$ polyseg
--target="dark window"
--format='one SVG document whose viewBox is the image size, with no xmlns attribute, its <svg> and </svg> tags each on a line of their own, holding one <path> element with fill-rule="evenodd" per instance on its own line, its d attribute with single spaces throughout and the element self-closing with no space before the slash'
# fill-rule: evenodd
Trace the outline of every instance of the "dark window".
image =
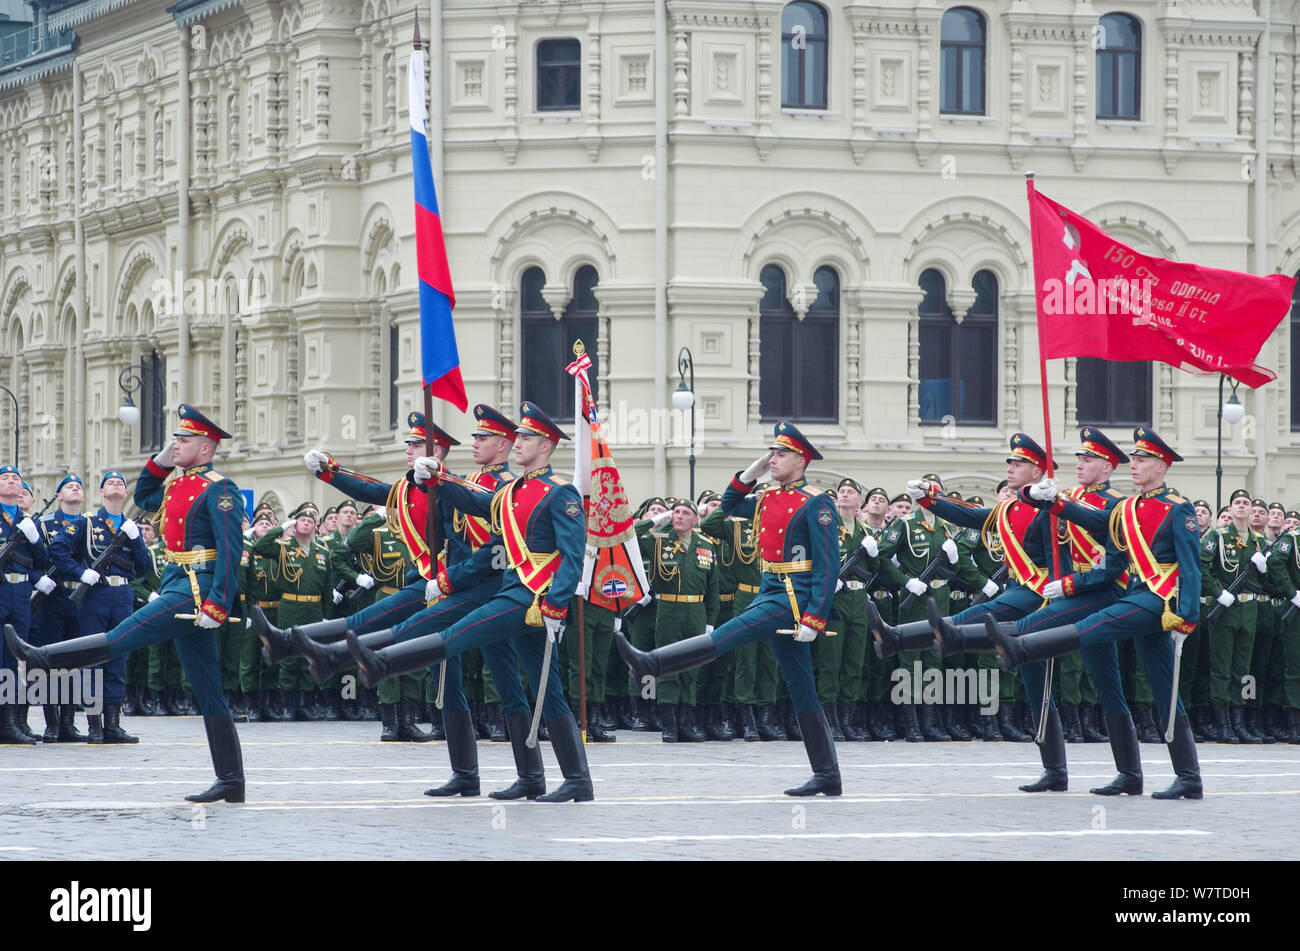
<svg viewBox="0 0 1300 951">
<path fill-rule="evenodd" d="M 958 425 L 991 425 L 996 423 L 997 410 L 998 342 L 997 326 L 998 288 L 996 277 L 987 270 L 978 272 L 971 281 L 977 297 L 960 325 L 946 302 L 946 281 L 938 271 L 931 269 L 922 273 L 919 284 L 925 295 L 919 307 L 920 387 L 920 418 L 923 423 L 954 423 Z"/>
<path fill-rule="evenodd" d="M 959 7 L 944 12 L 941 23 L 941 113 L 980 115 L 985 114 L 985 55 L 986 33 L 984 18 L 980 13 L 969 8 Z"/>
<path fill-rule="evenodd" d="M 766 265 L 759 276 L 766 292 L 760 303 L 760 413 L 763 420 L 790 419 L 797 422 L 836 422 L 838 418 L 838 336 L 840 305 L 839 279 L 835 269 L 823 266 L 813 273 L 817 294 L 800 321 L 788 299 L 786 275 L 778 265 Z"/>
<path fill-rule="evenodd" d="M 542 40 L 537 47 L 537 111 L 575 110 L 580 107 L 581 46 L 577 39 Z"/>
<path fill-rule="evenodd" d="M 155 452 L 161 450 L 167 439 L 167 416 L 165 392 L 166 376 L 165 358 L 155 351 L 141 358 L 141 382 L 140 452 Z"/>
<path fill-rule="evenodd" d="M 568 433 L 571 429 L 575 410 L 573 380 L 563 369 L 574 360 L 573 343 L 580 338 L 593 363 L 589 373 L 594 396 L 598 396 L 600 368 L 597 361 L 598 305 L 594 292 L 599 279 L 596 269 L 588 265 L 579 269 L 575 275 L 572 297 L 561 318 L 556 320 L 541 293 L 546 279 L 541 268 L 531 268 L 524 273 L 521 284 L 522 366 L 522 398 L 534 402 Z"/>
<path fill-rule="evenodd" d="M 388 330 L 388 423 L 390 430 L 395 430 L 398 425 L 399 414 L 398 400 L 399 337 L 397 324 L 390 324 Z"/>
<path fill-rule="evenodd" d="M 1290 381 L 1291 419 L 1291 431 L 1300 431 L 1300 281 L 1293 293 L 1293 302 L 1290 323 L 1291 359 Z M 1296 276 L 1300 280 L 1300 272 Z"/>
<path fill-rule="evenodd" d="M 1135 120 L 1140 118 L 1141 26 L 1135 18 L 1123 13 L 1111 13 L 1100 18 L 1097 55 L 1096 115 L 1100 119 L 1128 119 Z"/>
<path fill-rule="evenodd" d="M 1081 425 L 1094 424 L 1103 426 L 1148 424 L 1152 416 L 1152 364 L 1148 361 L 1112 361 L 1099 358 L 1080 357 L 1076 365 L 1076 394 L 1077 418 Z"/>
<path fill-rule="evenodd" d="M 825 109 L 827 105 L 828 49 L 828 19 L 826 11 L 820 5 L 809 2 L 795 2 L 785 5 L 782 16 L 782 103 L 783 107 Z"/>
</svg>

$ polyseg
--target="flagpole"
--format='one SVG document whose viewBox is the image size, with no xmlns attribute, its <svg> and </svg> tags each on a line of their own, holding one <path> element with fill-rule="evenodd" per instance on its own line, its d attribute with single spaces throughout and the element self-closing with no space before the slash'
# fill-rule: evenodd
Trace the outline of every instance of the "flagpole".
<svg viewBox="0 0 1300 951">
<path fill-rule="evenodd" d="M 426 489 L 428 500 L 425 536 L 430 556 L 430 580 L 437 578 L 438 533 L 437 516 L 437 494 L 430 489 Z M 431 381 L 423 381 L 424 412 L 426 433 L 425 454 L 432 455 L 428 434 L 432 423 L 433 398 Z M 422 45 L 419 27 L 419 14 L 417 9 L 414 15 L 414 35 L 413 44 L 416 51 L 422 50 Z"/>
<path fill-rule="evenodd" d="M 575 479 L 579 484 L 583 497 L 583 514 L 585 520 L 590 496 L 590 479 L 588 474 L 582 471 L 583 452 L 581 448 L 583 428 L 583 393 L 580 376 L 574 375 L 575 424 L 574 429 L 575 451 Z M 585 597 L 576 597 L 576 610 L 578 629 L 579 703 L 579 726 L 583 743 L 587 743 L 587 710 L 585 639 Z M 579 339 L 574 343 L 573 350 L 576 359 L 586 350 Z M 584 563 L 586 549 L 584 542 Z"/>
<path fill-rule="evenodd" d="M 1040 341 L 1040 383 L 1042 395 L 1045 448 L 1046 477 L 1054 477 L 1054 471 L 1048 383 L 1046 362 Z M 1032 226 L 1035 190 L 1033 170 L 1025 173 L 1027 187 L 1027 195 L 1031 213 L 1031 248 L 1034 259 L 1033 278 L 1035 285 L 1036 326 L 1041 327 L 1040 303 L 1037 285 L 1037 262 L 1042 259 L 1039 254 L 1037 229 Z M 1054 664 L 1050 657 L 1044 664 L 1043 696 L 1036 740 L 1040 746 L 1045 741 L 1047 713 L 1050 707 L 1050 695 Z M 1058 531 L 1058 516 L 1049 510 L 1049 544 L 1051 555 L 1053 580 L 1061 580 L 1060 550 L 1057 543 Z"/>
</svg>

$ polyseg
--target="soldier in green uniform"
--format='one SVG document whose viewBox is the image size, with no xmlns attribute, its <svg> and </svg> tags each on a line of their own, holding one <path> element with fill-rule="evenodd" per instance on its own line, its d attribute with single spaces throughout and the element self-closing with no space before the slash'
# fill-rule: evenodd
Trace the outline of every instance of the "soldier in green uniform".
<svg viewBox="0 0 1300 951">
<path fill-rule="evenodd" d="M 1282 663 L 1281 651 L 1275 652 L 1275 646 L 1280 644 L 1279 634 L 1281 617 L 1287 603 L 1282 590 L 1275 587 L 1267 575 L 1257 580 L 1259 591 L 1256 629 L 1250 669 L 1254 686 L 1254 695 L 1247 698 L 1245 710 L 1245 725 L 1247 732 L 1269 745 L 1279 739 L 1270 728 L 1276 725 L 1277 718 L 1272 714 L 1277 697 L 1268 697 L 1269 682 L 1275 659 L 1278 666 Z M 1282 534 L 1286 511 L 1280 502 L 1269 503 L 1261 545 L 1266 553 Z M 1266 708 L 1270 715 L 1265 717 Z"/>
<path fill-rule="evenodd" d="M 853 703 L 861 692 L 866 652 L 870 638 L 866 629 L 865 608 L 868 597 L 863 581 L 838 582 L 833 601 L 833 615 L 827 624 L 826 636 L 814 642 L 812 653 L 818 693 L 832 731 L 832 738 L 837 741 L 860 741 L 868 738 L 855 725 Z M 832 495 L 837 514 L 839 557 L 842 564 L 867 538 L 867 533 L 857 514 L 862 502 L 862 489 L 853 478 L 843 478 Z M 868 555 L 878 551 L 874 536 L 866 542 Z"/>
<path fill-rule="evenodd" d="M 653 606 L 648 606 L 633 615 L 626 625 L 625 632 L 631 642 L 640 649 L 649 650 L 654 648 L 655 611 Z M 642 697 L 640 685 L 633 683 L 629 676 L 620 679 L 619 684 L 626 683 L 626 691 L 632 699 L 633 710 L 644 724 L 644 730 L 650 732 L 662 732 L 662 725 L 658 716 L 657 704 L 653 699 Z M 638 535 L 660 524 L 671 516 L 666 499 L 657 496 L 645 500 L 641 505 L 634 528 Z"/>
<path fill-rule="evenodd" d="M 894 666 L 876 657 L 873 650 L 865 650 L 864 671 L 858 698 L 859 722 L 868 740 L 893 741 L 899 739 L 893 723 L 892 705 L 889 701 L 891 685 L 890 672 Z M 880 570 L 877 546 L 877 557 L 869 562 L 867 568 L 875 578 L 863 583 L 866 594 L 887 623 L 894 624 L 897 615 L 896 591 L 886 573 Z M 883 487 L 874 487 L 867 491 L 863 506 L 861 522 L 865 536 L 873 537 L 878 546 L 887 532 L 889 496 Z"/>
<path fill-rule="evenodd" d="M 275 589 L 278 602 L 277 625 L 282 628 L 323 621 L 325 607 L 332 603 L 333 574 L 330 564 L 330 549 L 316 534 L 320 513 L 314 502 L 305 502 L 291 513 L 290 520 L 269 531 L 252 545 L 251 555 L 273 559 L 275 567 Z M 307 700 L 312 684 L 305 659 L 296 657 L 280 663 L 278 686 L 285 698 L 285 710 L 293 719 L 318 720 L 322 718 L 320 711 L 311 707 Z"/>
<path fill-rule="evenodd" d="M 697 510 L 691 499 L 673 499 L 670 513 L 671 529 L 653 529 L 638 533 L 643 559 L 656 603 L 655 630 L 655 648 L 661 647 L 703 633 L 712 634 L 719 607 L 716 555 L 712 541 L 695 529 Z M 656 693 L 663 729 L 663 742 L 699 742 L 707 739 L 696 725 L 698 670 L 693 669 L 680 674 L 656 679 Z"/>
<path fill-rule="evenodd" d="M 267 505 L 255 511 L 253 523 L 245 539 L 240 571 L 240 589 L 244 597 L 246 609 L 256 606 L 267 612 L 273 612 L 278 609 L 274 561 L 268 557 L 255 555 L 252 550 L 254 544 L 276 525 L 275 511 Z M 250 722 L 284 720 L 283 705 L 278 696 L 278 672 L 273 668 L 262 665 L 259 650 L 260 645 L 255 636 L 250 636 L 243 643 L 240 658 L 239 680 Z"/>
<path fill-rule="evenodd" d="M 1201 544 L 1202 594 L 1218 601 L 1226 608 L 1210 626 L 1210 695 L 1219 739 L 1227 743 L 1260 742 L 1246 731 L 1244 720 L 1243 679 L 1249 674 L 1257 615 L 1256 595 L 1242 590 L 1235 596 L 1227 589 L 1241 572 L 1254 569 L 1261 574 L 1267 570 L 1267 562 L 1261 551 L 1260 538 L 1249 528 L 1251 497 L 1244 488 L 1232 492 L 1229 505 L 1231 522 L 1208 536 Z"/>
<path fill-rule="evenodd" d="M 153 695 L 148 686 L 149 649 L 141 649 L 132 652 L 127 661 L 125 680 L 127 687 L 126 701 L 122 712 L 127 715 L 156 715 L 161 712 L 160 697 Z M 150 554 L 152 566 L 151 571 L 135 575 L 130 585 L 134 594 L 136 610 L 155 599 L 160 585 L 162 571 L 165 566 L 164 554 L 165 546 L 157 534 L 156 527 L 151 519 L 144 517 L 139 520 L 142 537 Z"/>
<path fill-rule="evenodd" d="M 917 597 L 907 612 L 899 612 L 897 624 L 926 620 L 926 596 L 933 598 L 941 615 L 950 614 L 948 585 L 946 579 L 936 578 L 928 584 L 918 579 L 933 560 L 945 558 L 952 569 L 957 566 L 960 556 L 952 531 L 946 523 L 921 506 L 893 520 L 879 547 L 880 567 L 905 589 Z M 904 688 L 903 702 L 897 705 L 900 731 L 907 741 L 949 741 L 953 738 L 940 721 L 933 705 L 923 703 Z M 904 672 L 899 687 L 907 688 L 913 681 L 913 664 L 919 659 L 924 670 L 943 668 L 938 651 L 931 647 L 924 650 L 906 650 L 899 653 L 898 669 Z M 922 478 L 941 488 L 941 481 L 937 475 L 931 474 Z M 906 593 L 900 589 L 900 598 Z"/>
<path fill-rule="evenodd" d="M 1285 604 L 1296 607 L 1298 614 L 1283 626 L 1280 622 L 1269 666 L 1265 688 L 1271 703 L 1274 696 L 1281 709 L 1281 721 L 1272 734 L 1274 739 L 1300 745 L 1300 534 L 1294 526 L 1281 534 L 1267 557 L 1268 577 L 1274 589 L 1280 592 Z M 1287 513 L 1289 523 L 1293 513 Z"/>
<path fill-rule="evenodd" d="M 729 741 L 741 736 L 735 729 L 729 701 L 734 701 L 734 655 L 730 653 L 700 670 L 698 693 L 703 731 L 707 739 L 715 741 Z M 720 507 L 720 496 L 707 489 L 696 499 L 697 529 L 705 516 Z M 734 601 L 734 579 L 731 580 L 733 598 L 724 603 L 722 597 L 723 572 L 719 561 L 719 610 L 714 626 L 720 625 L 731 618 Z M 708 536 L 714 543 L 715 556 L 721 555 L 716 540 Z"/>
</svg>

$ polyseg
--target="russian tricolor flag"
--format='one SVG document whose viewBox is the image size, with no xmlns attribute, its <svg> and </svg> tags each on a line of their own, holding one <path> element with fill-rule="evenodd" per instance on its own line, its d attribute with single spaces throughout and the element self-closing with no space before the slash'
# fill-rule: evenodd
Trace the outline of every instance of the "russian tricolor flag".
<svg viewBox="0 0 1300 951">
<path fill-rule="evenodd" d="M 408 96 L 415 198 L 416 247 L 419 294 L 423 383 L 433 395 L 454 405 L 463 413 L 469 404 L 462 376 L 452 317 L 455 301 L 432 174 L 426 134 L 426 107 L 423 54 L 417 45 L 410 58 Z"/>
</svg>

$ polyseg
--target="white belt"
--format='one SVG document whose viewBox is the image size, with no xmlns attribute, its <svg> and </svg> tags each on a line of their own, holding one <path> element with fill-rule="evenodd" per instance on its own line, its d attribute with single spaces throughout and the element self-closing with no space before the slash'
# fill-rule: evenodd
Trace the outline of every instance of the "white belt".
<svg viewBox="0 0 1300 951">
<path fill-rule="evenodd" d="M 845 588 L 849 590 L 857 591 L 865 589 L 865 583 L 859 580 L 849 580 L 845 582 Z"/>
<path fill-rule="evenodd" d="M 5 582 L 13 584 L 16 584 L 29 581 L 29 576 L 23 573 L 4 573 L 2 577 Z"/>
<path fill-rule="evenodd" d="M 1243 593 L 1236 596 L 1237 601 L 1244 603 L 1254 601 L 1257 597 L 1257 595 L 1252 593 Z"/>
</svg>

